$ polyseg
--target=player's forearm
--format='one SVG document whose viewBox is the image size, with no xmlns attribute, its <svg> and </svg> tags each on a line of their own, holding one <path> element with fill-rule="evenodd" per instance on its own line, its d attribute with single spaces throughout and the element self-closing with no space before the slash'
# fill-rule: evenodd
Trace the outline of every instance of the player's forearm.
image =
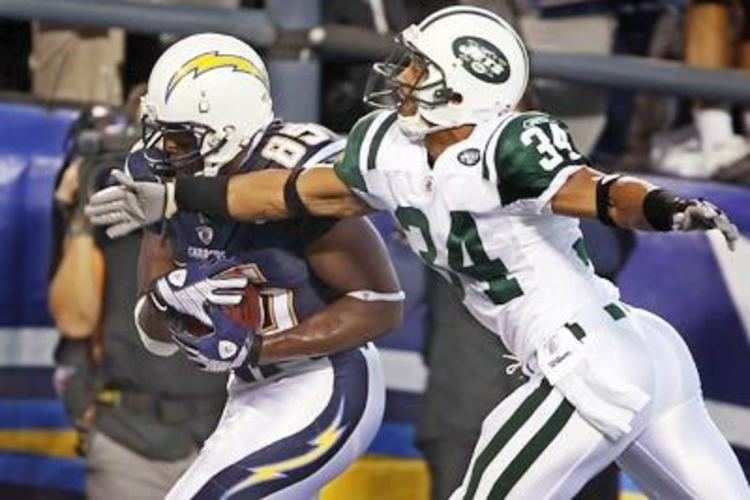
<svg viewBox="0 0 750 500">
<path fill-rule="evenodd" d="M 644 201 L 648 193 L 655 188 L 652 184 L 634 177 L 621 177 L 613 185 L 610 190 L 610 204 L 609 213 L 611 218 L 618 227 L 641 230 L 654 230 L 653 226 L 649 223 L 644 211 Z"/>
<path fill-rule="evenodd" d="M 284 199 L 283 189 L 290 172 L 286 170 L 275 169 L 232 176 L 228 181 L 226 194 L 228 215 L 234 220 L 245 221 L 252 221 L 261 219 L 274 220 L 287 218 L 289 214 Z"/>
<path fill-rule="evenodd" d="M 598 218 L 607 224 L 629 229 L 655 230 L 646 213 L 645 203 L 648 193 L 654 190 L 655 186 L 638 178 L 627 176 L 606 176 L 602 173 L 586 166 L 571 176 L 552 199 L 552 211 L 557 214 L 581 218 Z"/>
<path fill-rule="evenodd" d="M 346 217 L 365 214 L 373 210 L 362 201 L 337 177 L 332 168 L 323 166 L 306 170 L 292 182 L 288 183 L 292 172 L 284 169 L 270 169 L 220 178 L 178 178 L 175 187 L 175 200 L 178 209 L 241 221 L 276 220 L 301 217 L 305 215 L 333 217 Z"/>
<path fill-rule="evenodd" d="M 400 324 L 403 312 L 402 303 L 382 301 L 376 302 L 364 301 L 350 297 L 343 297 L 316 314 L 308 318 L 295 327 L 264 338 L 259 357 L 259 364 L 265 364 L 279 362 L 314 356 L 326 355 L 357 347 L 382 335 Z"/>
<path fill-rule="evenodd" d="M 138 294 L 143 295 L 149 291 L 154 280 L 166 274 L 175 268 L 174 256 L 171 244 L 167 237 L 150 231 L 143 231 L 139 252 L 138 265 Z"/>
<path fill-rule="evenodd" d="M 145 349 L 151 353 L 160 356 L 170 356 L 177 352 L 178 348 L 172 341 L 170 332 L 168 326 L 167 316 L 164 311 L 159 310 L 151 301 L 149 297 L 145 295 L 139 298 L 134 311 L 134 320 L 137 332 Z"/>
<path fill-rule="evenodd" d="M 175 268 L 171 244 L 167 238 L 159 234 L 149 231 L 143 231 L 138 263 L 138 286 L 139 300 L 134 313 L 134 321 L 141 337 L 145 344 L 148 338 L 171 346 L 171 335 L 166 307 L 158 308 L 148 295 L 154 280 Z M 157 345 L 155 349 L 146 344 L 148 350 L 159 355 L 164 355 Z"/>
<path fill-rule="evenodd" d="M 171 342 L 171 333 L 169 329 L 169 320 L 166 312 L 158 309 L 146 295 L 142 305 L 137 309 L 135 320 L 140 331 L 152 339 L 167 342 Z"/>
<path fill-rule="evenodd" d="M 84 338 L 92 335 L 98 323 L 102 307 L 104 272 L 103 258 L 90 234 L 67 235 L 64 245 L 63 257 L 50 286 L 49 295 L 50 310 L 56 325 L 63 335 L 73 338 Z"/>
</svg>

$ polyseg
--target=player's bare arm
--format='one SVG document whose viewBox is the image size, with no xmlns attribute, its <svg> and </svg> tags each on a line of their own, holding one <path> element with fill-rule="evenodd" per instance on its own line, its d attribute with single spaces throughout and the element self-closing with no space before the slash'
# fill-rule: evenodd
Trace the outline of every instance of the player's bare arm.
<svg viewBox="0 0 750 500">
<path fill-rule="evenodd" d="M 287 170 L 276 169 L 231 176 L 226 187 L 227 213 L 233 219 L 243 221 L 262 219 L 269 219 L 273 220 L 287 218 L 291 215 L 287 202 L 292 186 L 288 185 L 292 173 Z M 344 217 L 364 214 L 372 211 L 336 174 L 333 169 L 326 166 L 311 168 L 301 173 L 298 178 L 292 179 L 299 195 L 299 200 L 304 208 L 310 215 Z M 185 197 L 182 205 L 189 204 L 189 198 Z M 178 197 L 178 209 L 181 202 Z"/>
<path fill-rule="evenodd" d="M 653 185 L 643 180 L 628 176 L 618 178 L 609 188 L 609 197 L 608 212 L 614 223 L 619 227 L 644 230 L 649 230 L 653 229 L 644 216 L 643 211 L 643 202 L 648 192 L 657 188 Z M 554 213 L 561 215 L 583 218 L 597 218 L 597 183 L 604 178 L 605 174 L 589 167 L 583 167 L 569 178 L 557 194 L 552 198 L 551 205 Z"/>
<path fill-rule="evenodd" d="M 329 354 L 357 347 L 385 333 L 400 323 L 403 309 L 399 283 L 382 240 L 372 225 L 365 218 L 350 218 L 338 222 L 332 229 L 307 249 L 307 259 L 315 273 L 321 280 L 342 295 L 339 299 L 292 328 L 264 338 L 258 359 L 260 364 L 277 362 L 306 357 Z"/>
<path fill-rule="evenodd" d="M 643 180 L 630 176 L 609 176 L 589 167 L 583 167 L 568 178 L 564 184 L 551 200 L 552 211 L 556 214 L 583 218 L 597 218 L 608 224 L 628 229 L 666 231 L 674 229 L 682 230 L 715 229 L 721 230 L 731 249 L 738 236 L 737 229 L 720 209 L 702 200 L 687 200 Z"/>
<path fill-rule="evenodd" d="M 158 309 L 153 301 L 147 299 L 147 295 L 153 283 L 157 278 L 166 274 L 175 268 L 172 246 L 167 238 L 151 231 L 144 231 L 141 242 L 138 263 L 138 293 L 141 298 L 137 307 L 135 321 L 139 331 L 151 339 L 160 342 L 168 342 L 170 338 L 168 323 L 169 319 L 164 310 Z"/>
</svg>

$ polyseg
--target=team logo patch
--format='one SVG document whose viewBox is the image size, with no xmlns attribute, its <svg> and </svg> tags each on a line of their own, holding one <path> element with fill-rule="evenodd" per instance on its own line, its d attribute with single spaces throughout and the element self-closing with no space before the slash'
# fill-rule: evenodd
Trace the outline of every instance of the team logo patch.
<svg viewBox="0 0 750 500">
<path fill-rule="evenodd" d="M 189 60 L 184 64 L 172 75 L 166 89 L 165 98 L 165 103 L 168 102 L 170 95 L 181 81 L 186 77 L 192 73 L 194 79 L 210 71 L 220 68 L 233 68 L 233 71 L 246 73 L 258 79 L 268 89 L 268 83 L 266 80 L 264 72 L 259 69 L 254 63 L 244 57 L 228 54 L 221 54 L 217 51 L 201 54 Z"/>
<path fill-rule="evenodd" d="M 172 272 L 167 275 L 167 279 L 172 286 L 178 287 L 182 287 L 185 283 L 187 275 L 187 270 L 183 269 L 179 269 Z"/>
<path fill-rule="evenodd" d="M 457 158 L 460 163 L 466 166 L 471 166 L 475 165 L 479 162 L 481 154 L 479 149 L 475 148 L 470 148 L 462 151 L 458 154 Z"/>
<path fill-rule="evenodd" d="M 460 59 L 465 69 L 475 77 L 485 82 L 497 84 L 507 81 L 510 76 L 510 66 L 506 57 L 499 49 L 488 41 L 481 38 L 470 36 L 456 38 L 452 45 L 453 52 L 456 57 Z"/>
<path fill-rule="evenodd" d="M 218 351 L 221 359 L 224 360 L 230 358 L 236 354 L 238 349 L 236 345 L 230 341 L 226 340 L 221 340 L 218 344 Z"/>
<path fill-rule="evenodd" d="M 214 236 L 214 232 L 212 227 L 208 226 L 196 226 L 196 232 L 199 239 L 204 245 L 209 245 L 212 241 Z"/>
</svg>

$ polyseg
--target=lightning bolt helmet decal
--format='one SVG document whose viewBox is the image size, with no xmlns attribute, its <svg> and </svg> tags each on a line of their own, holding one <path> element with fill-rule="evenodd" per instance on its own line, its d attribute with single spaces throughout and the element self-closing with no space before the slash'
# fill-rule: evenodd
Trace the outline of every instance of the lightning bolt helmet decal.
<svg viewBox="0 0 750 500">
<path fill-rule="evenodd" d="M 166 88 L 164 100 L 168 102 L 170 96 L 179 83 L 186 77 L 192 73 L 194 79 L 214 69 L 230 67 L 236 72 L 241 72 L 246 73 L 256 78 L 268 89 L 269 85 L 266 74 L 258 66 L 248 59 L 240 56 L 229 54 L 221 54 L 217 51 L 211 51 L 199 55 L 189 60 L 180 67 L 171 77 Z"/>
</svg>

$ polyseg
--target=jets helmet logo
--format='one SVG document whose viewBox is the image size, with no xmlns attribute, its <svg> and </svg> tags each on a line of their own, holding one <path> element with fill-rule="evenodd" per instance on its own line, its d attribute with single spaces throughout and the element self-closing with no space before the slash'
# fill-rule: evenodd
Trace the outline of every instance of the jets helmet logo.
<svg viewBox="0 0 750 500">
<path fill-rule="evenodd" d="M 237 55 L 225 54 L 221 54 L 217 51 L 214 51 L 201 54 L 189 60 L 184 64 L 172 75 L 166 89 L 165 98 L 166 103 L 170 96 L 179 83 L 188 75 L 193 74 L 193 79 L 197 79 L 200 76 L 210 71 L 220 68 L 232 68 L 236 72 L 246 73 L 258 79 L 268 89 L 268 84 L 265 73 L 252 62 L 246 58 Z"/>
<path fill-rule="evenodd" d="M 456 38 L 452 45 L 454 55 L 461 61 L 465 69 L 475 77 L 485 82 L 497 84 L 505 82 L 510 77 L 510 66 L 506 57 L 499 49 L 488 41 L 481 38 L 470 36 Z"/>
<path fill-rule="evenodd" d="M 477 164 L 480 160 L 481 154 L 480 150 L 476 148 L 470 148 L 462 151 L 458 154 L 457 158 L 460 163 L 466 166 L 472 166 Z"/>
</svg>

